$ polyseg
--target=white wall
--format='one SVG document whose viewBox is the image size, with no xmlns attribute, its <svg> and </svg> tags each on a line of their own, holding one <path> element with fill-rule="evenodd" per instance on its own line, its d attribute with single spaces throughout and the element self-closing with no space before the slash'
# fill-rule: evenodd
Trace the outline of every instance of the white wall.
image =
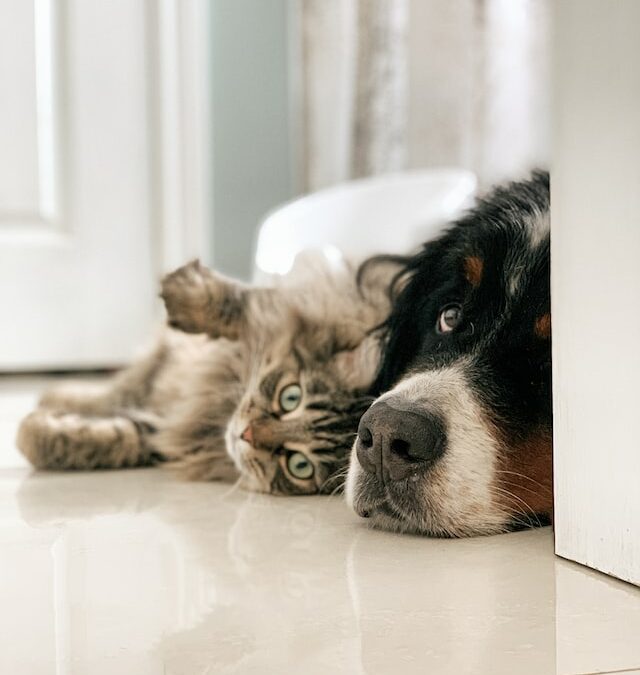
<svg viewBox="0 0 640 675">
<path fill-rule="evenodd" d="M 552 297 L 553 307 L 555 514 L 556 552 L 561 555 L 640 585 L 640 3 L 636 0 L 564 0 L 555 4 L 555 129 L 552 189 Z"/>
</svg>

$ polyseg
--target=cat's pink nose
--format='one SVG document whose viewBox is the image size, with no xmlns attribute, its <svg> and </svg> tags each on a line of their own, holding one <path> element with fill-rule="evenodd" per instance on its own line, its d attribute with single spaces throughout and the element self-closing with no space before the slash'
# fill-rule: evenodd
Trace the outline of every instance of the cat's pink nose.
<svg viewBox="0 0 640 675">
<path fill-rule="evenodd" d="M 253 435 L 252 430 L 250 425 L 248 425 L 241 435 L 241 439 L 252 445 L 253 445 Z"/>
</svg>

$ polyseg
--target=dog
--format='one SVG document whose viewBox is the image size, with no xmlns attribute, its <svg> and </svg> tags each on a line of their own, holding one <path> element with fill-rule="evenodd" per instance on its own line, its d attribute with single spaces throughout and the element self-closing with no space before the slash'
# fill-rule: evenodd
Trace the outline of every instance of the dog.
<svg viewBox="0 0 640 675">
<path fill-rule="evenodd" d="M 377 398 L 361 419 L 346 483 L 347 500 L 356 513 L 377 527 L 403 532 L 453 537 L 500 533 L 550 523 L 553 505 L 552 450 L 549 174 L 538 170 L 527 180 L 499 187 L 478 203 L 476 207 L 414 256 L 402 260 L 403 267 L 393 283 L 393 310 L 382 328 L 383 356 L 373 388 Z"/>
</svg>

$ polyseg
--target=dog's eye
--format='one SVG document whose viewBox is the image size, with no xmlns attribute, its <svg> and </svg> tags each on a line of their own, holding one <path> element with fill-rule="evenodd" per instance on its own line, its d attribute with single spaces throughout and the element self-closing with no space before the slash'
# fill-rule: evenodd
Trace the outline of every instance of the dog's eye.
<svg viewBox="0 0 640 675">
<path fill-rule="evenodd" d="M 302 390 L 299 384 L 291 384 L 283 388 L 279 396 L 279 406 L 283 412 L 290 412 L 296 409 L 300 405 L 302 398 Z"/>
<path fill-rule="evenodd" d="M 292 452 L 287 459 L 287 468 L 292 476 L 299 479 L 306 480 L 312 477 L 314 473 L 314 466 L 310 460 L 301 452 Z"/>
<path fill-rule="evenodd" d="M 445 333 L 453 331 L 457 327 L 459 326 L 462 320 L 462 308 L 456 304 L 451 304 L 444 308 L 440 313 L 437 324 L 437 331 L 441 333 Z"/>
</svg>

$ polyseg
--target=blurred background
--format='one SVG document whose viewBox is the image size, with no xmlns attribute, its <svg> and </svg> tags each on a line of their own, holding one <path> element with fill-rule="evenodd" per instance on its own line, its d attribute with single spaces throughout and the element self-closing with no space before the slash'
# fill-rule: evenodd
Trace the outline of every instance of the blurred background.
<svg viewBox="0 0 640 675">
<path fill-rule="evenodd" d="M 355 179 L 446 167 L 466 170 L 481 190 L 502 179 L 518 177 L 533 166 L 549 164 L 549 0 L 0 0 L 0 259 L 0 369 L 6 372 L 110 367 L 125 363 L 158 323 L 157 280 L 162 273 L 196 256 L 229 275 L 249 279 L 253 272 L 257 227 L 267 214 L 294 198 Z M 354 232 L 366 234 L 366 223 L 353 223 Z"/>
<path fill-rule="evenodd" d="M 549 8 L 546 0 L 216 0 L 211 4 L 214 201 L 213 260 L 218 267 L 238 276 L 249 273 L 252 228 L 266 211 L 295 195 L 313 191 L 350 179 L 395 171 L 442 166 L 461 167 L 475 171 L 481 185 L 487 185 L 537 164 L 546 165 L 549 151 Z"/>
</svg>

